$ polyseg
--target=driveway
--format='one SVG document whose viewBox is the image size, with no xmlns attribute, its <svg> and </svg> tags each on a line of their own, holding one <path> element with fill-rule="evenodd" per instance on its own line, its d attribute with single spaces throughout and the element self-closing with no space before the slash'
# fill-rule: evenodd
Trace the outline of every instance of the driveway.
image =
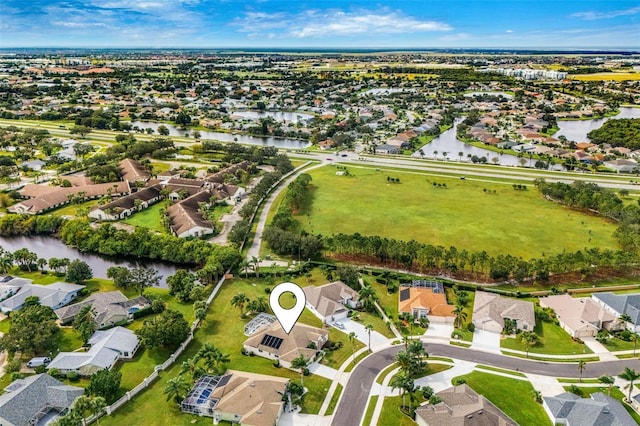
<svg viewBox="0 0 640 426">
<path fill-rule="evenodd" d="M 476 330 L 473 336 L 472 349 L 488 352 L 491 352 L 500 354 L 500 340 L 501 336 L 500 334 L 483 330 Z"/>
<path fill-rule="evenodd" d="M 366 345 L 368 345 L 369 339 L 369 335 L 363 324 L 357 322 L 348 318 L 343 320 L 337 321 L 345 326 L 344 330 L 339 330 L 349 335 L 351 332 L 355 332 L 357 339 Z M 374 348 L 381 345 L 389 343 L 389 340 L 385 336 L 376 331 L 371 331 L 371 347 Z"/>
<path fill-rule="evenodd" d="M 453 324 L 435 323 L 431 322 L 427 330 L 424 335 L 426 337 L 434 337 L 446 339 L 450 339 L 452 333 L 454 329 Z"/>
</svg>

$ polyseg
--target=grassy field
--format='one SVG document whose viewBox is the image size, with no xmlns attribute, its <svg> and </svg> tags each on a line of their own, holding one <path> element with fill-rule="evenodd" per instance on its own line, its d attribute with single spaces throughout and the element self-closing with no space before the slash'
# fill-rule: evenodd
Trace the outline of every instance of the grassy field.
<svg viewBox="0 0 640 426">
<path fill-rule="evenodd" d="M 583 74 L 573 75 L 569 77 L 576 80 L 587 81 L 603 81 L 608 80 L 617 81 L 640 80 L 640 73 L 630 72 L 609 72 L 605 73 Z"/>
<path fill-rule="evenodd" d="M 575 251 L 586 247 L 617 248 L 617 244 L 612 235 L 616 226 L 599 218 L 582 214 L 542 199 L 536 190 L 516 191 L 509 185 L 462 180 L 457 177 L 435 177 L 416 172 L 392 171 L 377 171 L 373 168 L 349 168 L 351 176 L 335 176 L 336 169 L 330 166 L 311 171 L 313 204 L 309 211 L 300 210 L 297 217 L 303 229 L 324 235 L 359 232 L 364 235 L 378 235 L 445 246 L 455 245 L 459 250 L 484 250 L 493 255 L 508 253 L 527 258 L 566 251 Z M 387 177 L 400 178 L 400 183 L 388 184 Z M 446 188 L 434 187 L 433 183 L 446 184 Z"/>
<path fill-rule="evenodd" d="M 529 348 L 529 353 L 550 354 L 574 354 L 593 353 L 586 345 L 578 343 L 572 340 L 569 334 L 560 327 L 551 323 L 541 321 L 537 321 L 536 326 L 534 330 L 540 339 L 540 343 Z M 519 338 L 507 338 L 501 340 L 501 348 L 525 351 L 525 346 Z"/>
<path fill-rule="evenodd" d="M 384 398 L 382 410 L 377 424 L 381 426 L 393 425 L 396 426 L 411 426 L 416 424 L 412 419 L 400 411 L 400 407 L 402 403 L 402 396 L 397 396 L 395 397 L 388 397 Z M 405 401 L 409 397 L 405 396 Z"/>
<path fill-rule="evenodd" d="M 534 401 L 534 389 L 528 381 L 513 379 L 477 371 L 471 373 L 460 377 L 466 379 L 466 384 L 477 392 L 485 397 L 520 425 L 548 425 L 551 423 L 542 406 Z"/>
<path fill-rule="evenodd" d="M 136 213 L 121 221 L 124 223 L 134 226 L 144 227 L 162 233 L 166 233 L 167 231 L 162 225 L 160 217 L 160 210 L 167 207 L 166 203 L 161 201 L 148 208 Z"/>
</svg>

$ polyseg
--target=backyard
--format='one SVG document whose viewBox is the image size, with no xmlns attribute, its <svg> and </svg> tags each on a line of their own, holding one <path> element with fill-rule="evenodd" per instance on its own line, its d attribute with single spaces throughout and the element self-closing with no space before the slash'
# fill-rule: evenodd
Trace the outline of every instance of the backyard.
<svg viewBox="0 0 640 426">
<path fill-rule="evenodd" d="M 347 166 L 350 175 L 336 176 L 336 167 L 328 166 L 310 171 L 313 202 L 311 209 L 298 211 L 295 217 L 303 229 L 322 235 L 359 233 L 365 235 L 377 235 L 404 240 L 412 240 L 447 247 L 453 245 L 459 249 L 484 250 L 493 255 L 507 253 L 528 258 L 593 247 L 604 249 L 618 248 L 613 235 L 616 226 L 597 217 L 579 213 L 543 199 L 535 188 L 524 191 L 515 191 L 510 182 L 499 183 L 477 182 L 470 179 L 462 180 L 458 177 L 394 170 L 383 170 L 358 166 Z M 400 183 L 389 183 L 388 177 L 398 179 Z"/>
</svg>

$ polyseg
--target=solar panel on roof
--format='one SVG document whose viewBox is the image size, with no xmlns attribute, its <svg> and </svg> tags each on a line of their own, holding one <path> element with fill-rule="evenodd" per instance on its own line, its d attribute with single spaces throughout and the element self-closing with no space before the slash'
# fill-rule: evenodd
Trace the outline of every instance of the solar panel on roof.
<svg viewBox="0 0 640 426">
<path fill-rule="evenodd" d="M 403 301 L 409 299 L 410 295 L 410 290 L 409 288 L 405 288 L 400 291 L 400 301 Z"/>
<path fill-rule="evenodd" d="M 225 386 L 229 381 L 231 377 L 231 375 L 227 375 L 222 377 L 217 385 L 219 387 Z"/>
<path fill-rule="evenodd" d="M 260 344 L 269 347 L 276 349 L 279 349 L 284 339 L 266 334 L 263 338 Z"/>
</svg>

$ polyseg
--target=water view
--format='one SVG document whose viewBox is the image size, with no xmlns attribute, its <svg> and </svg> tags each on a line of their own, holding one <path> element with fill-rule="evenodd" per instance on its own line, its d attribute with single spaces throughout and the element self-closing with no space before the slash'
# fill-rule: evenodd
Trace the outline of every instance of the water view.
<svg viewBox="0 0 640 426">
<path fill-rule="evenodd" d="M 560 130 L 553 135 L 553 137 L 565 136 L 570 141 L 580 142 L 589 141 L 587 134 L 591 131 L 599 128 L 607 121 L 612 118 L 616 119 L 629 118 L 640 118 L 640 108 L 625 107 L 621 107 L 619 115 L 599 119 L 587 120 L 576 120 L 558 121 L 558 126 Z"/>
</svg>

